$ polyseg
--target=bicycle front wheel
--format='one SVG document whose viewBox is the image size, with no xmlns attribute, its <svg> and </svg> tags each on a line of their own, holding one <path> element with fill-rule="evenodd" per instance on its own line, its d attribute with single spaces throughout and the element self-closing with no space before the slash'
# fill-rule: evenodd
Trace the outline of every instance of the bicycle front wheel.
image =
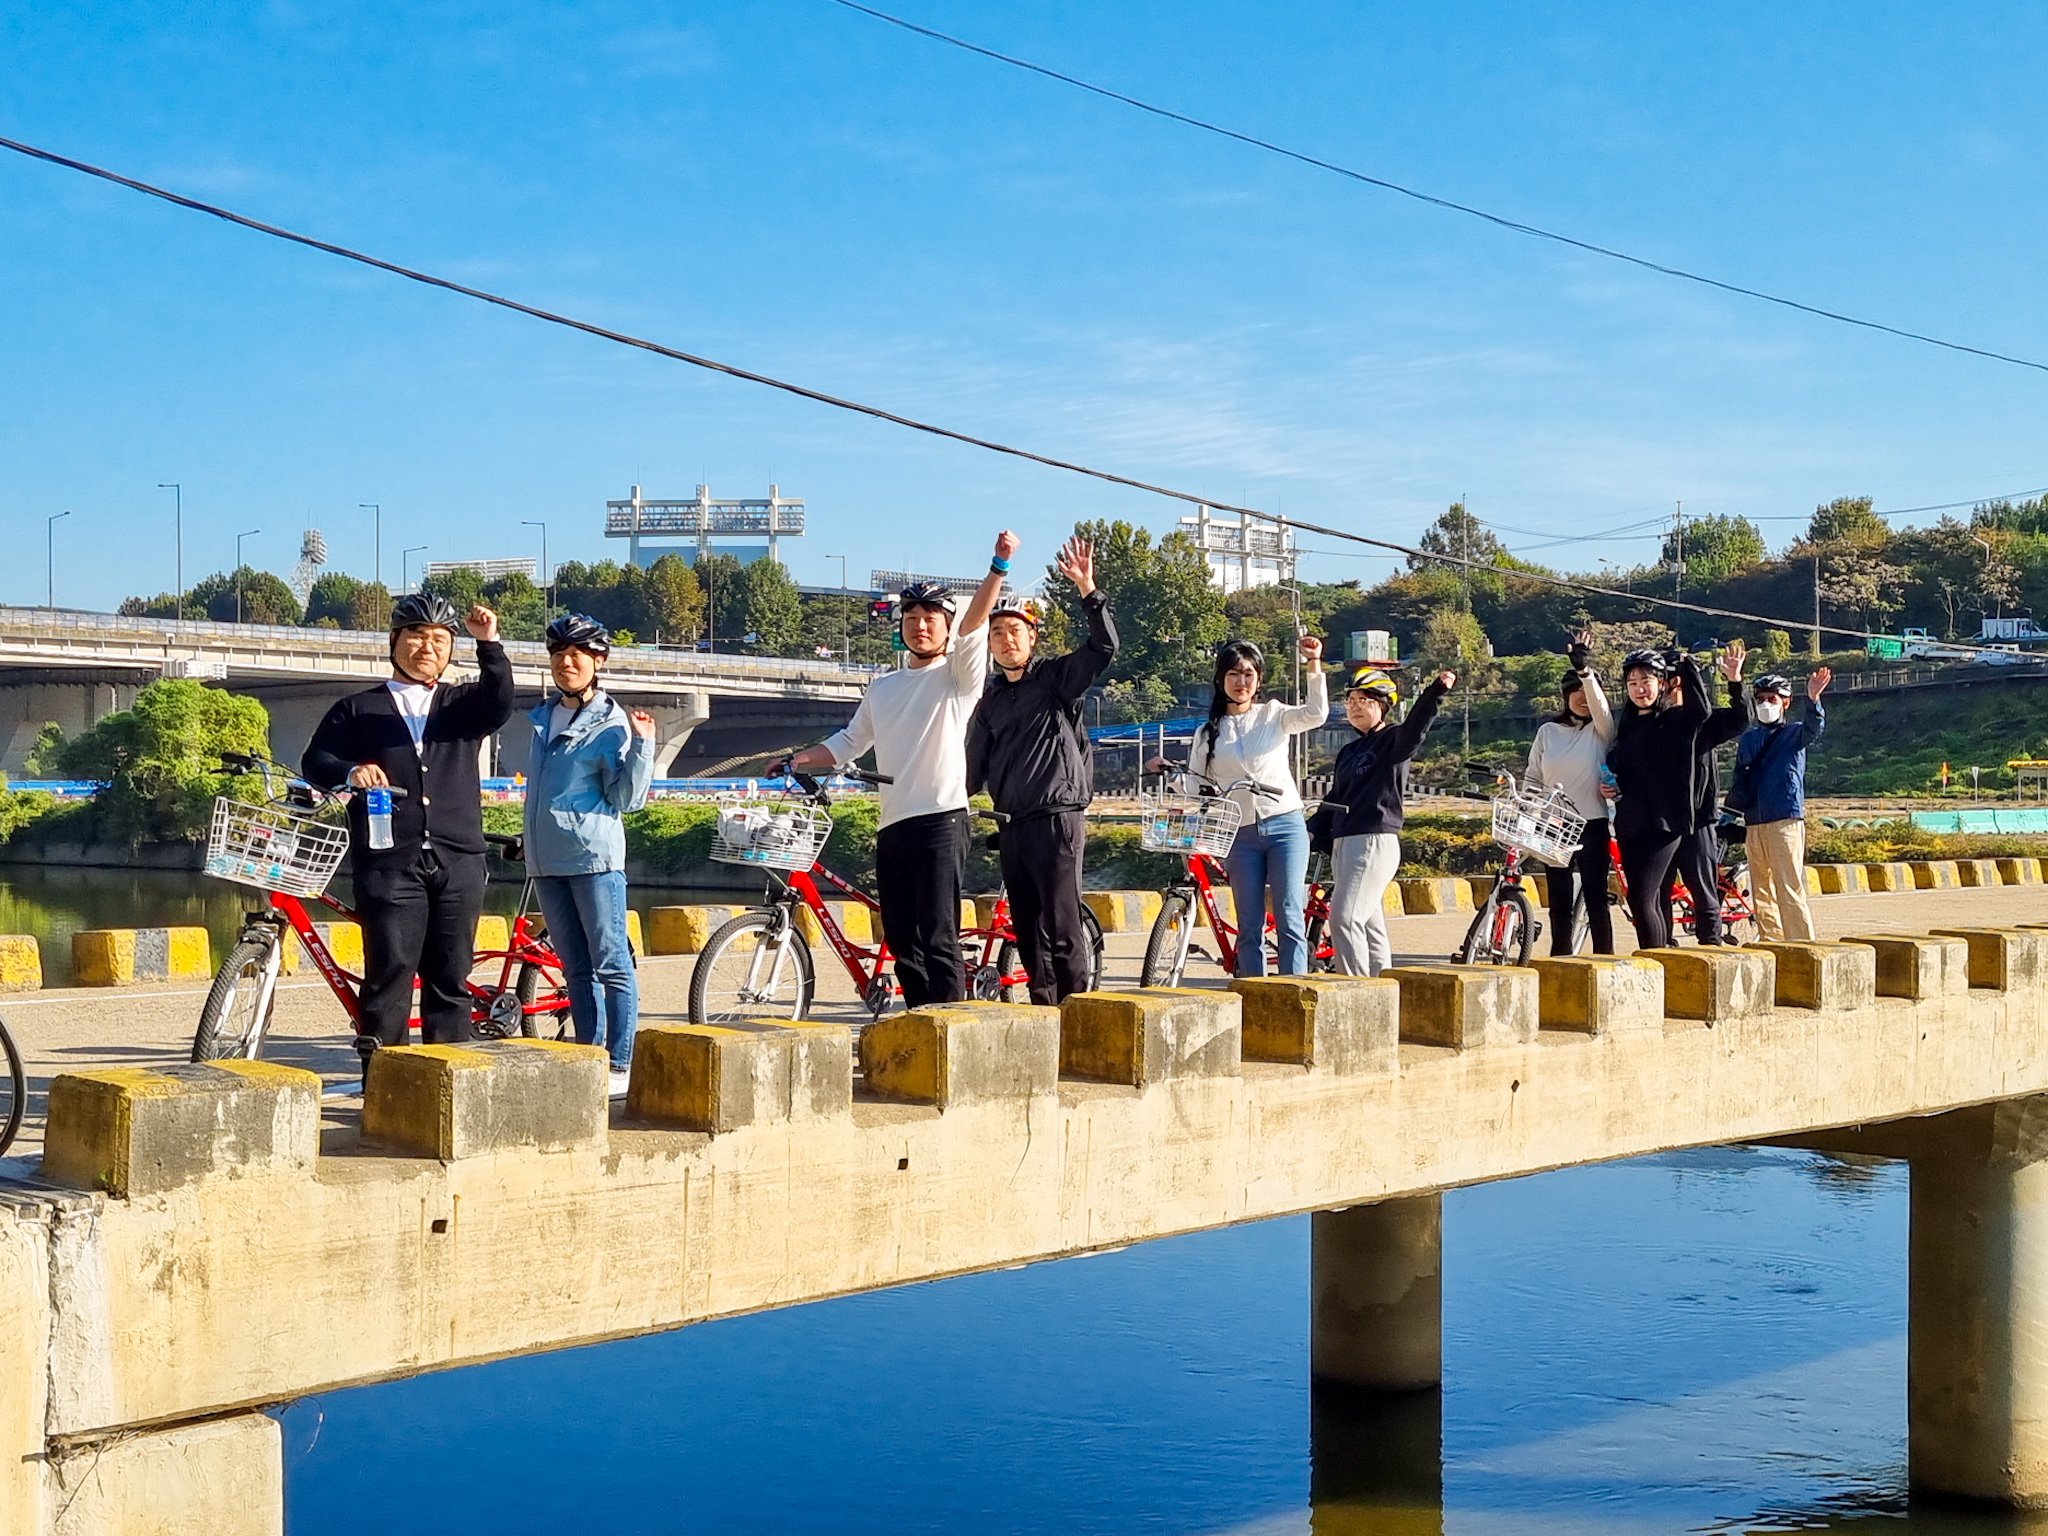
<svg viewBox="0 0 2048 1536">
<path fill-rule="evenodd" d="M 777 1014 L 800 1020 L 807 1017 L 814 996 L 814 971 L 808 944 L 781 912 L 755 910 L 738 915 L 715 932 L 697 958 L 690 985 L 690 1013 L 692 1024 L 718 1023 L 748 1014 Z"/>
<path fill-rule="evenodd" d="M 217 972 L 203 1007 L 191 1054 L 192 1062 L 257 1057 L 268 1028 L 272 997 L 269 983 L 279 936 L 269 928 L 254 928 L 242 934 Z"/>
<path fill-rule="evenodd" d="M 1526 895 L 1519 888 L 1495 892 L 1475 917 L 1458 955 L 1460 962 L 1468 964 L 1527 965 L 1533 937 L 1533 921 Z"/>
<path fill-rule="evenodd" d="M 551 979 L 543 967 L 532 962 L 524 962 L 517 977 L 516 991 L 521 1010 L 520 1030 L 525 1037 L 553 1040 L 570 1040 L 574 1038 L 571 1016 L 565 991 Z M 550 1005 L 553 1012 L 533 1012 L 541 1005 Z"/>
<path fill-rule="evenodd" d="M 17 1045 L 4 1023 L 0 1020 L 0 1054 L 4 1054 L 5 1077 L 0 1079 L 0 1155 L 5 1153 L 17 1135 L 24 1114 L 27 1096 L 25 1071 Z"/>
<path fill-rule="evenodd" d="M 1141 987 L 1172 987 L 1180 985 L 1191 935 L 1193 916 L 1191 897 L 1184 892 L 1171 892 L 1164 899 L 1161 910 L 1152 928 L 1141 969 L 1140 983 Z"/>
</svg>

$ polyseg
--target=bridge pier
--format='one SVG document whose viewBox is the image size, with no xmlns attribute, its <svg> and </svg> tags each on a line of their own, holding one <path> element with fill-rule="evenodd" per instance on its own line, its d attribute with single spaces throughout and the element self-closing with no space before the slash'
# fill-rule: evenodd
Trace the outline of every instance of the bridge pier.
<svg viewBox="0 0 2048 1536">
<path fill-rule="evenodd" d="M 281 1429 L 278 1421 L 262 1413 L 247 1413 L 151 1433 L 130 1434 L 77 1446 L 49 1459 L 44 1499 L 47 1536 L 92 1536 L 112 1532 L 149 1532 L 153 1536 L 282 1536 L 285 1524 Z"/>
<path fill-rule="evenodd" d="M 1311 1373 L 1317 1380 L 1385 1392 L 1406 1392 L 1439 1387 L 1442 1379 L 1441 1322 L 1441 1272 L 1442 1196 L 1432 1193 L 1313 1214 L 1311 1250 Z"/>
<path fill-rule="evenodd" d="M 1920 1123 L 1911 1157 L 1908 1385 L 1910 1479 L 1916 1492 L 2025 1508 L 2048 1508 L 2048 1095 L 1955 1110 Z"/>
</svg>

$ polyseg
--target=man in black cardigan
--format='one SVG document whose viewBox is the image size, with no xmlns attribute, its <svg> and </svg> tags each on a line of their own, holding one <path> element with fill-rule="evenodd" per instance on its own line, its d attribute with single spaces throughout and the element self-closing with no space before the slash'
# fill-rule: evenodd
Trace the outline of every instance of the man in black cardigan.
<svg viewBox="0 0 2048 1536">
<path fill-rule="evenodd" d="M 459 622 L 452 604 L 437 596 L 420 593 L 399 599 L 391 618 L 392 679 L 334 704 L 315 732 L 301 763 L 305 779 L 320 787 L 394 787 L 391 848 L 370 848 L 365 795 L 353 796 L 348 810 L 356 907 L 364 932 L 365 968 L 357 1046 L 365 1058 L 380 1045 L 404 1045 L 416 975 L 419 982 L 423 1041 L 448 1044 L 470 1038 L 471 1004 L 464 986 L 473 962 L 474 934 L 487 882 L 478 759 L 480 743 L 506 723 L 513 704 L 513 677 L 492 610 L 476 605 L 460 623 L 477 642 L 478 681 L 444 683 Z"/>
</svg>

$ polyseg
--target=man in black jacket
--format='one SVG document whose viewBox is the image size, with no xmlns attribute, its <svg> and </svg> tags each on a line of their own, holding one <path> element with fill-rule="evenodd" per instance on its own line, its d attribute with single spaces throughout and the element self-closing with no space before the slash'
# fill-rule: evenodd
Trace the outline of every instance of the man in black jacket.
<svg viewBox="0 0 2048 1536">
<path fill-rule="evenodd" d="M 1057 568 L 1079 592 L 1090 636 L 1082 650 L 1051 659 L 1036 657 L 1039 617 L 1029 598 L 1004 598 L 989 618 L 989 649 L 1000 674 L 988 684 L 968 727 L 968 784 L 971 793 L 986 789 L 998 814 L 1007 818 L 998 836 L 1001 864 L 1033 1004 L 1051 1005 L 1089 985 L 1090 955 L 1081 917 L 1081 878 L 1086 808 L 1092 796 L 1092 764 L 1080 719 L 1080 700 L 1117 654 L 1118 640 L 1105 595 L 1093 583 L 1092 545 L 1076 536 L 1058 555 Z"/>
<path fill-rule="evenodd" d="M 1717 664 L 1728 685 L 1730 703 L 1714 710 L 1696 738 L 1697 756 L 1693 775 L 1695 806 L 1691 834 L 1680 843 L 1666 892 L 1667 928 L 1676 937 L 1669 917 L 1678 880 L 1683 879 L 1692 903 L 1697 943 L 1716 946 L 1724 942 L 1719 889 L 1719 842 L 1717 830 L 1720 805 L 1716 749 L 1740 736 L 1749 726 L 1749 714 L 1742 697 L 1741 674 L 1747 649 L 1739 638 L 1728 645 Z M 1683 684 L 1675 681 L 1672 686 L 1674 702 L 1682 701 Z"/>
<path fill-rule="evenodd" d="M 303 776 L 318 787 L 400 788 L 392 803 L 392 847 L 371 848 L 365 794 L 354 795 L 348 811 L 356 908 L 364 929 L 365 969 L 357 1045 L 365 1060 L 379 1045 L 404 1045 L 416 975 L 420 986 L 422 1040 L 431 1044 L 469 1039 L 471 1006 L 464 984 L 472 965 L 475 929 L 487 881 L 478 763 L 480 743 L 506 723 L 513 703 L 513 676 L 492 610 L 476 605 L 460 623 L 476 641 L 480 679 L 465 684 L 444 682 L 459 621 L 452 605 L 436 595 L 402 597 L 392 611 L 390 643 L 393 675 L 387 683 L 342 699 L 324 716 L 302 760 Z"/>
</svg>

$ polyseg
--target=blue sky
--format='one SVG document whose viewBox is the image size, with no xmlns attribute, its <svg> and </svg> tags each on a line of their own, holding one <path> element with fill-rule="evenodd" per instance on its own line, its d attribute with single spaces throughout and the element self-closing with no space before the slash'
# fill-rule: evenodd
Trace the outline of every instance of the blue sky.
<svg viewBox="0 0 2048 1536">
<path fill-rule="evenodd" d="M 2047 376 L 1866 334 L 1619 267 L 1329 177 L 912 37 L 821 0 L 694 4 L 59 6 L 0 3 L 0 132 L 607 325 L 1046 452 L 1387 537 L 1409 539 L 1454 497 L 1505 527 L 1576 538 L 1671 508 L 1794 520 L 1839 493 L 1901 508 L 2048 485 Z M 227 566 L 243 529 L 252 562 L 288 570 L 304 527 L 325 529 L 337 567 L 368 572 L 371 500 L 384 505 L 386 579 L 409 544 L 442 559 L 538 553 L 528 518 L 547 518 L 554 559 L 603 557 L 602 502 L 641 482 L 649 495 L 760 494 L 771 480 L 809 501 L 813 532 L 790 557 L 800 580 L 836 580 L 838 565 L 975 571 L 997 527 L 1016 526 L 1035 564 L 1077 516 L 1172 524 L 1172 504 L 942 444 L 432 293 L 7 155 L 0 178 L 0 602 L 42 601 L 44 517 L 72 508 L 57 532 L 58 602 L 93 607 L 170 585 L 170 498 L 158 481 L 185 485 L 187 579 Z M 1747 284 L 1988 347 L 2048 359 L 2040 91 L 2048 12 L 2017 5 L 1497 5 L 899 2 L 911 18 L 1450 197 Z M 1540 552 L 1569 567 L 1649 557 L 1654 543 L 1582 542 Z M 1387 563 L 1330 556 L 1312 575 L 1375 577 Z"/>
</svg>

